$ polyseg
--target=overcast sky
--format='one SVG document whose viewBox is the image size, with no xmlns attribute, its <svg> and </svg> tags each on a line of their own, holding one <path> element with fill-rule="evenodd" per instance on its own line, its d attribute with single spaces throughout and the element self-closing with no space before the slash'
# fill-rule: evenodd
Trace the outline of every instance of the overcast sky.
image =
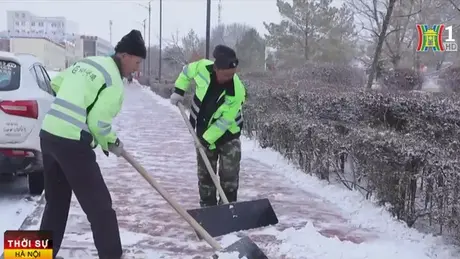
<svg viewBox="0 0 460 259">
<path fill-rule="evenodd" d="M 113 20 L 112 37 L 114 45 L 125 34 L 134 28 L 143 31 L 141 23 L 143 19 L 148 18 L 148 11 L 136 3 L 147 5 L 148 1 L 110 0 L 47 0 L 0 0 L 0 31 L 6 29 L 6 10 L 27 10 L 38 16 L 63 16 L 77 23 L 81 34 L 87 34 L 99 36 L 109 40 L 109 20 Z M 163 0 L 163 38 L 167 40 L 177 31 L 181 34 L 185 34 L 192 28 L 200 35 L 205 36 L 206 16 L 206 0 Z M 276 5 L 276 0 L 222 0 L 222 23 L 230 23 L 234 22 L 245 23 L 254 27 L 263 35 L 265 31 L 262 21 L 273 22 L 278 22 L 280 18 Z M 158 43 L 159 37 L 159 0 L 152 0 L 152 6 L 151 39 L 152 45 Z M 218 0 L 212 0 L 212 24 L 217 25 L 217 7 Z"/>
</svg>

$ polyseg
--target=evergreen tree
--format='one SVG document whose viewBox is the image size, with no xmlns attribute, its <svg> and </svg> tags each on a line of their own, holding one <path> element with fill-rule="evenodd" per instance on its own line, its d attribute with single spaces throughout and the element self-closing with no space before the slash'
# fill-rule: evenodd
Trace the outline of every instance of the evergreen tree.
<svg viewBox="0 0 460 259">
<path fill-rule="evenodd" d="M 344 5 L 340 8 L 331 6 L 333 0 L 293 0 L 292 4 L 286 1 L 281 0 L 277 0 L 277 6 L 283 20 L 278 24 L 274 23 L 263 23 L 269 33 L 266 36 L 267 44 L 271 47 L 276 48 L 280 53 L 279 58 L 291 64 L 302 64 L 309 60 L 324 61 L 349 62 L 353 56 L 354 45 L 356 41 L 356 36 L 353 15 L 351 9 Z"/>
</svg>

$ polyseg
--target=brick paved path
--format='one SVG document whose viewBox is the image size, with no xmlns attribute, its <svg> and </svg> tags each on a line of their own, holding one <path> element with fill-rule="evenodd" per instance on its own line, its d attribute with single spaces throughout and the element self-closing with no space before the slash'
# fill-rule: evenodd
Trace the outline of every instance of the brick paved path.
<svg viewBox="0 0 460 259">
<path fill-rule="evenodd" d="M 124 248 L 128 250 L 129 258 L 144 258 L 148 259 L 163 258 L 208 258 L 212 251 L 205 242 L 198 242 L 190 228 L 130 165 L 121 158 L 107 157 L 98 153 L 98 158 L 107 184 L 112 194 L 113 202 L 117 213 L 122 234 Z M 119 133 L 127 148 L 160 183 L 186 208 L 196 208 L 198 204 L 197 179 L 194 146 L 180 115 L 169 108 L 159 104 L 141 89 L 130 86 L 126 88 L 126 96 L 123 110 L 116 122 Z M 272 203 L 280 221 L 277 226 L 248 232 L 253 240 L 272 258 L 281 258 L 292 259 L 307 258 L 301 256 L 291 257 L 284 254 L 278 247 L 279 242 L 276 237 L 276 233 L 290 227 L 299 228 L 310 222 L 321 229 L 320 233 L 326 236 L 337 236 L 339 239 L 359 243 L 374 236 L 366 229 L 356 229 L 349 225 L 338 209 L 314 194 L 292 187 L 283 177 L 261 162 L 245 157 L 242 162 L 240 200 L 268 197 Z M 75 199 L 70 213 L 65 240 L 61 254 L 66 258 L 96 258 L 89 223 Z M 44 206 L 40 206 L 26 221 L 22 228 L 33 229 L 37 227 Z"/>
</svg>

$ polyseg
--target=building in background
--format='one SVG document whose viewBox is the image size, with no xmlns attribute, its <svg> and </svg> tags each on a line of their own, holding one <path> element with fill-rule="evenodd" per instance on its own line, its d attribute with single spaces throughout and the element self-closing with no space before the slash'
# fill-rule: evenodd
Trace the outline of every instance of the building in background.
<svg viewBox="0 0 460 259">
<path fill-rule="evenodd" d="M 114 48 L 110 42 L 102 38 L 98 37 L 96 44 L 96 55 L 104 56 L 111 55 L 114 53 Z"/>
<path fill-rule="evenodd" d="M 71 41 L 65 40 L 60 43 L 65 47 L 65 67 L 69 67 L 70 66 L 74 63 L 82 58 L 82 56 L 78 53 L 76 44 Z"/>
<path fill-rule="evenodd" d="M 3 51 L 10 52 L 10 39 L 8 38 L 0 38 L 0 51 Z"/>
<path fill-rule="evenodd" d="M 64 17 L 43 17 L 35 15 L 29 11 L 18 10 L 14 11 L 6 11 L 7 30 L 0 33 L 0 50 L 14 52 L 30 53 L 43 60 L 44 64 L 50 69 L 62 69 L 87 56 L 95 56 L 99 55 L 104 56 L 111 55 L 114 51 L 114 47 L 106 40 L 97 36 L 80 35 L 78 26 L 75 22 L 68 20 Z"/>
<path fill-rule="evenodd" d="M 29 11 L 19 10 L 7 11 L 7 35 L 15 37 L 45 37 L 53 40 L 59 42 L 72 35 L 78 34 L 78 26 L 75 22 L 68 20 L 64 17 L 43 17 L 35 15 Z"/>
<path fill-rule="evenodd" d="M 66 68 L 66 46 L 55 42 L 47 38 L 43 38 L 37 37 L 38 38 L 26 37 L 12 37 L 9 39 L 10 47 L 10 51 L 17 53 L 26 53 L 31 54 L 35 56 L 42 61 L 46 69 L 53 70 L 61 70 Z"/>
<path fill-rule="evenodd" d="M 78 51 L 82 51 L 79 53 L 82 57 L 93 56 L 105 56 L 110 55 L 114 52 L 114 48 L 110 43 L 110 42 L 99 37 L 95 36 L 93 36 L 81 35 L 79 39 L 78 38 L 76 44 Z"/>
</svg>

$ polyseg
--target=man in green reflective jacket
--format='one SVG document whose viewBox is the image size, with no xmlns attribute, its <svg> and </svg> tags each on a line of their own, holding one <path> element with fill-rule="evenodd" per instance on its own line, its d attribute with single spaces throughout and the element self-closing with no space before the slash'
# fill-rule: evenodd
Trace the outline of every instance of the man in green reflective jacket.
<svg viewBox="0 0 460 259">
<path fill-rule="evenodd" d="M 246 94 L 244 85 L 236 74 L 236 69 L 239 63 L 234 50 L 225 45 L 217 45 L 213 52 L 215 61 L 204 59 L 193 62 L 185 66 L 175 82 L 175 89 L 170 98 L 171 103 L 175 105 L 184 100 L 184 93 L 188 90 L 191 80 L 195 80 L 196 88 L 190 112 L 190 121 L 196 132 L 215 172 L 219 163 L 220 183 L 229 201 L 233 202 L 237 200 L 237 194 L 239 183 L 239 178 L 241 154 L 241 147 L 240 136 L 243 125 L 242 107 Z M 222 200 L 217 201 L 216 194 L 216 188 L 197 149 L 198 183 L 201 207 L 212 206 L 222 202 Z"/>
<path fill-rule="evenodd" d="M 88 57 L 77 62 L 54 77 L 51 83 L 53 89 L 56 93 L 56 98 L 43 121 L 40 134 L 41 148 L 43 159 L 46 203 L 41 223 L 40 230 L 49 230 L 53 232 L 53 257 L 55 258 L 61 246 L 66 226 L 73 191 L 91 226 L 95 245 L 100 259 L 121 259 L 123 254 L 116 214 L 112 207 L 111 196 L 103 178 L 93 149 L 99 145 L 107 157 L 110 152 L 117 156 L 121 156 L 124 146 L 112 128 L 113 119 L 120 112 L 123 101 L 123 91 L 124 87 L 122 79 L 138 69 L 142 59 L 146 59 L 146 49 L 144 41 L 139 31 L 133 29 L 129 34 L 125 35 L 115 48 L 115 54 L 110 57 Z"/>
</svg>

